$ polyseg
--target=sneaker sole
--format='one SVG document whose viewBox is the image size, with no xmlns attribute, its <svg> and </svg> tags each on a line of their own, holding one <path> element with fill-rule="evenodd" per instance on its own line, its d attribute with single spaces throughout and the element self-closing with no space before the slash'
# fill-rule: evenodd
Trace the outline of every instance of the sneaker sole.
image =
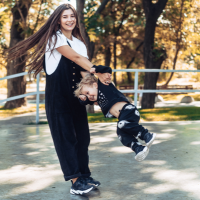
<svg viewBox="0 0 200 200">
<path fill-rule="evenodd" d="M 95 184 L 87 183 L 90 185 L 97 187 L 101 185 L 102 184 Z"/>
<path fill-rule="evenodd" d="M 149 148 L 147 147 L 146 147 L 142 150 L 144 151 L 142 151 L 135 156 L 135 160 L 137 160 L 139 162 L 143 161 L 147 156 L 149 152 Z"/>
<path fill-rule="evenodd" d="M 94 187 L 92 187 L 88 189 L 83 191 L 79 190 L 77 190 L 71 189 L 70 192 L 72 194 L 81 194 L 79 195 L 85 194 L 91 191 Z"/>
<path fill-rule="evenodd" d="M 153 136 L 151 140 L 147 143 L 146 144 L 147 147 L 150 148 L 154 141 L 156 137 L 156 133 L 153 133 Z"/>
</svg>

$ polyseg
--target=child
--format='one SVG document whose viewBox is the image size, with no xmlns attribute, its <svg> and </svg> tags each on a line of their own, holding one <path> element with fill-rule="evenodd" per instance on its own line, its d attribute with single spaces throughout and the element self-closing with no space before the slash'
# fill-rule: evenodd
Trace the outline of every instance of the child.
<svg viewBox="0 0 200 200">
<path fill-rule="evenodd" d="M 122 93 L 116 89 L 114 85 L 111 82 L 108 86 L 101 83 L 94 75 L 88 74 L 83 78 L 79 84 L 77 84 L 77 88 L 74 92 L 75 96 L 79 98 L 81 104 L 87 105 L 88 104 L 93 104 L 96 100 L 99 105 L 105 117 L 115 117 L 119 119 L 117 126 L 117 133 L 118 137 L 124 146 L 130 147 L 136 154 L 134 158 L 138 161 L 143 161 L 149 152 L 149 149 L 155 139 L 156 135 L 155 133 L 149 133 L 147 129 L 140 125 L 138 123 L 140 119 L 140 115 L 136 107 L 130 103 Z M 93 67 L 90 71 L 92 73 L 98 72 L 102 72 L 96 68 Z M 146 146 L 141 145 L 138 141 L 138 138 L 145 141 Z"/>
</svg>

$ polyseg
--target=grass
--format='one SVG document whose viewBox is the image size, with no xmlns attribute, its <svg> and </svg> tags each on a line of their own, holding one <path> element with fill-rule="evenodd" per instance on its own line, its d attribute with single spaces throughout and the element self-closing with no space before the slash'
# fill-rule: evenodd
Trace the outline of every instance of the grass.
<svg viewBox="0 0 200 200">
<path fill-rule="evenodd" d="M 95 114 L 88 113 L 88 122 L 91 123 L 95 123 L 110 122 L 117 122 L 117 119 L 115 118 L 105 118 L 103 114 L 101 113 L 93 113 Z"/>
<path fill-rule="evenodd" d="M 16 115 L 28 113 L 37 111 L 36 110 L 36 105 L 33 105 L 29 104 L 28 106 L 20 107 L 21 108 L 7 109 L 3 108 L 3 106 L 0 107 L 0 119 L 3 118 L 11 117 Z M 40 106 L 40 110 L 44 110 L 45 109 L 45 105 L 40 105 L 39 108 Z"/>
<path fill-rule="evenodd" d="M 179 121 L 196 120 L 200 120 L 200 107 L 174 107 L 172 108 L 164 108 L 144 109 L 140 109 L 139 111 L 141 116 L 141 120 L 142 122 L 149 121 Z M 101 113 L 97 113 L 93 114 L 88 114 L 88 120 L 90 123 L 109 122 L 115 122 L 118 120 L 116 119 L 108 118 L 104 118 L 103 114 Z"/>
<path fill-rule="evenodd" d="M 139 110 L 143 121 L 179 121 L 196 120 L 200 120 L 200 107 L 174 107 L 172 108 L 163 108 L 145 109 Z"/>
<path fill-rule="evenodd" d="M 149 121 L 179 121 L 196 120 L 200 120 L 200 107 L 173 107 L 171 108 L 164 108 L 144 109 L 140 109 L 139 111 L 141 116 L 141 120 L 142 122 Z M 17 108 L 13 109 L 5 109 L 2 107 L 0 107 L 0 119 L 26 113 L 35 112 L 36 110 L 36 105 L 30 105 L 26 107 Z M 119 121 L 115 118 L 104 118 L 103 114 L 102 113 L 98 113 L 92 114 L 88 113 L 88 119 L 89 123 L 93 123 L 112 122 L 116 122 Z M 47 124 L 47 122 L 46 121 L 42 121 L 38 124 Z M 44 105 L 40 105 L 40 110 L 44 110 Z M 29 123 L 31 124 L 29 125 L 33 124 L 35 123 Z"/>
</svg>

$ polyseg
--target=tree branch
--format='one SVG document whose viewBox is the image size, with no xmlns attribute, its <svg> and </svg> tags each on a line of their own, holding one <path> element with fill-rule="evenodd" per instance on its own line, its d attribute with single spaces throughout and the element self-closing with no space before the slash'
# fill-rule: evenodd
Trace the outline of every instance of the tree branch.
<svg viewBox="0 0 200 200">
<path fill-rule="evenodd" d="M 124 8 L 122 17 L 120 25 L 118 26 L 117 33 L 118 34 L 120 29 L 121 29 L 125 16 L 125 12 L 127 7 L 125 3 L 125 7 Z"/>
<path fill-rule="evenodd" d="M 157 19 L 163 11 L 163 10 L 165 7 L 168 1 L 169 0 L 160 0 L 155 4 L 156 8 L 155 11 L 156 9 L 156 13 Z"/>
<path fill-rule="evenodd" d="M 34 26 L 33 32 L 33 34 L 36 29 L 38 24 L 38 23 L 41 10 L 42 4 L 43 4 L 43 0 L 41 0 L 40 7 L 39 11 L 38 12 L 37 18 Z"/>
<path fill-rule="evenodd" d="M 23 27 L 24 25 L 23 29 L 26 25 L 26 21 L 19 6 L 19 2 L 16 3 L 17 9 L 20 15 L 23 22 Z"/>
<path fill-rule="evenodd" d="M 181 43 L 182 35 L 182 26 L 183 22 L 182 17 L 183 17 L 183 13 L 184 1 L 186 0 L 182 0 L 180 13 L 179 26 L 177 31 L 176 34 L 177 39 L 176 40 L 176 49 L 173 65 L 173 71 L 176 68 L 176 63 L 178 58 L 178 54 L 181 48 L 180 41 Z M 173 76 L 174 72 L 172 72 L 170 75 L 169 79 L 166 82 L 163 86 L 165 86 L 166 87 L 169 83 L 171 80 Z M 179 31 L 180 33 L 180 38 L 179 35 Z"/>
<path fill-rule="evenodd" d="M 145 14 L 145 16 L 148 16 L 150 9 L 149 11 L 150 6 L 151 8 L 152 2 L 151 0 L 143 0 L 143 6 Z"/>
<path fill-rule="evenodd" d="M 127 65 L 127 70 L 129 68 L 132 63 L 133 63 L 135 59 L 135 54 L 134 56 L 131 60 Z M 136 52 L 140 50 L 138 49 L 143 45 L 144 41 L 143 41 L 137 46 L 136 51 Z"/>
<path fill-rule="evenodd" d="M 104 9 L 107 4 L 110 0 L 104 0 L 101 4 L 97 10 L 94 15 L 97 15 L 101 13 Z"/>
</svg>

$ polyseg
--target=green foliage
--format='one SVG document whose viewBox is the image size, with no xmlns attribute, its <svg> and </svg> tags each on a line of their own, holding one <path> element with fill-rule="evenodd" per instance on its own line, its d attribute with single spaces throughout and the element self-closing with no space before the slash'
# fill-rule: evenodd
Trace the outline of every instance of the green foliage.
<svg viewBox="0 0 200 200">
<path fill-rule="evenodd" d="M 196 0 L 181 0 L 174 1 L 172 0 L 168 0 L 167 4 L 157 23 L 155 41 L 160 45 L 164 44 L 168 56 L 167 61 L 162 65 L 166 67 L 166 63 L 168 68 L 172 68 L 172 64 L 174 59 L 175 51 L 178 47 L 180 53 L 178 58 L 183 60 L 188 63 L 197 63 L 200 58 L 200 47 L 199 49 L 200 43 L 200 14 L 199 7 L 200 3 Z M 183 8 L 181 13 L 181 7 L 182 1 L 183 1 Z"/>
<path fill-rule="evenodd" d="M 165 50 L 165 46 L 162 44 L 160 44 L 156 41 L 154 44 L 152 52 L 154 56 L 154 61 L 157 61 L 160 57 L 165 56 L 165 52 L 164 54 Z"/>
<path fill-rule="evenodd" d="M 28 3 L 31 4 L 26 21 L 24 22 L 22 18 L 15 23 L 19 25 L 19 29 L 23 30 L 22 34 L 24 34 L 26 38 L 27 37 L 28 37 L 34 33 L 43 25 L 50 14 L 55 8 L 58 5 L 56 0 L 21 0 L 22 5 L 27 5 Z M 10 36 L 10 30 L 12 22 L 12 14 L 15 10 L 13 9 L 19 1 L 15 0 L 3 0 L 3 1 L 0 5 L 0 71 L 0 76 L 4 76 L 5 75 L 4 70 L 6 66 L 7 65 L 6 60 L 3 59 L 2 55 L 5 49 L 9 48 Z M 18 9 L 21 9 L 20 5 Z"/>
<path fill-rule="evenodd" d="M 23 29 L 22 35 L 23 34 L 27 35 L 25 36 L 27 37 L 31 35 L 41 27 L 45 22 L 47 18 L 53 10 L 58 4 L 53 0 L 25 0 L 21 2 L 26 6 L 27 3 L 31 4 L 26 22 L 24 22 L 22 18 L 18 21 L 15 22 L 20 26 L 18 27 Z M 4 27 L 12 26 L 11 25 L 12 20 L 11 15 L 13 11 L 14 13 L 14 7 L 18 1 L 14 0 L 4 0 L 2 4 L 0 2 L 0 37 L 1 35 L 0 44 L 2 45 L 6 45 L 6 41 L 5 37 L 6 33 L 8 36 L 9 32 L 8 31 L 9 29 Z M 21 9 L 21 7 L 18 8 Z M 8 46 L 8 41 L 7 44 Z"/>
<path fill-rule="evenodd" d="M 143 61 L 142 51 L 135 52 L 137 47 L 144 38 L 144 30 L 145 20 L 144 13 L 142 7 L 142 2 L 138 1 L 130 0 L 119 0 L 121 1 L 114 0 L 110 1 L 100 15 L 96 15 L 95 13 L 99 5 L 100 1 L 95 1 L 91 0 L 86 3 L 84 12 L 85 16 L 85 21 L 86 29 L 88 32 L 92 41 L 95 42 L 95 54 L 94 62 L 102 62 L 102 57 L 99 57 L 99 55 L 106 55 L 107 49 L 111 48 L 112 58 L 114 54 L 113 49 L 114 41 L 117 45 L 117 63 L 120 63 L 120 68 L 126 68 L 129 63 L 134 55 L 136 56 L 135 61 L 130 65 L 142 65 Z M 111 66 L 113 62 L 113 59 L 111 59 Z"/>
</svg>

